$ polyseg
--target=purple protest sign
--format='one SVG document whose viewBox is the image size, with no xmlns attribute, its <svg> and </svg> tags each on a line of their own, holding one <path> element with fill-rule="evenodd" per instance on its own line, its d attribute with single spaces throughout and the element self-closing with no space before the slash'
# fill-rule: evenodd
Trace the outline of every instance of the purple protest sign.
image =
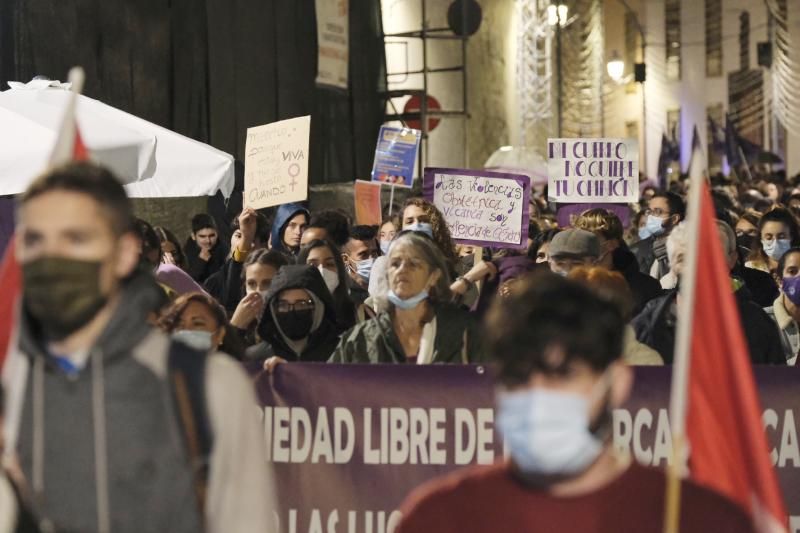
<svg viewBox="0 0 800 533">
<path fill-rule="evenodd" d="M 527 244 L 529 217 L 529 205 L 531 190 L 530 179 L 527 175 L 502 173 L 483 170 L 478 171 L 472 170 L 437 168 L 426 168 L 424 173 L 423 190 L 426 199 L 433 203 L 442 213 L 456 243 L 502 248 L 525 248 Z"/>
<path fill-rule="evenodd" d="M 639 170 L 638 161 L 639 157 L 638 142 L 633 139 L 601 138 L 559 138 L 548 140 L 548 200 L 560 203 L 630 203 L 638 201 L 639 194 L 638 177 Z"/>
<path fill-rule="evenodd" d="M 265 449 L 274 469 L 279 496 L 279 532 L 290 533 L 317 531 L 335 531 L 392 533 L 400 517 L 397 508 L 411 490 L 425 481 L 464 466 L 491 463 L 503 450 L 494 430 L 493 381 L 486 368 L 478 366 L 420 365 L 337 365 L 293 363 L 279 366 L 274 374 L 261 373 L 256 379 Z M 671 367 L 636 367 L 633 391 L 626 405 L 612 412 L 613 446 L 645 465 L 664 467 L 671 458 L 671 433 L 668 413 Z M 796 421 L 800 415 L 800 402 L 796 393 L 800 380 L 799 368 L 755 367 L 755 375 L 762 401 L 763 420 L 770 448 L 790 517 L 791 532 L 800 526 L 800 458 Z"/>
<path fill-rule="evenodd" d="M 620 220 L 624 228 L 628 228 L 630 223 L 630 217 L 631 211 L 627 204 L 593 203 L 584 203 L 582 204 L 566 204 L 558 206 L 557 215 L 557 222 L 559 227 L 565 228 L 571 226 L 574 219 L 587 210 L 597 208 L 601 208 L 616 214 Z"/>
</svg>

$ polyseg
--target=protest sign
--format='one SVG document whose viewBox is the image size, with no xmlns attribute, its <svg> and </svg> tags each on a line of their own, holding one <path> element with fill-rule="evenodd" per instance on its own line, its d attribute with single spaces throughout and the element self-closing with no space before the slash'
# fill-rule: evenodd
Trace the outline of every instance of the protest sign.
<svg viewBox="0 0 800 533">
<path fill-rule="evenodd" d="M 371 178 L 375 181 L 405 187 L 411 187 L 413 183 L 414 169 L 421 137 L 421 131 L 412 129 L 382 126 L 379 132 Z"/>
<path fill-rule="evenodd" d="M 548 200 L 560 203 L 626 203 L 638 201 L 639 189 L 638 142 L 632 139 L 600 138 L 587 139 L 579 138 L 548 139 Z"/>
<path fill-rule="evenodd" d="M 425 197 L 441 211 L 448 225 L 453 239 L 461 244 L 510 248 L 525 248 L 527 244 L 529 217 L 530 179 L 527 175 L 457 169 L 425 168 L 423 187 Z"/>
<path fill-rule="evenodd" d="M 316 0 L 315 4 L 316 10 L 318 46 L 318 70 L 316 84 L 347 90 L 348 86 L 349 46 L 349 0 Z"/>
<path fill-rule="evenodd" d="M 308 193 L 308 156 L 310 125 L 310 116 L 304 116 L 248 129 L 245 152 L 245 179 L 244 206 L 258 209 L 307 199 Z"/>
<path fill-rule="evenodd" d="M 299 364 L 280 365 L 273 375 L 262 373 L 256 380 L 265 450 L 273 467 L 279 489 L 279 530 L 283 533 L 319 531 L 392 533 L 400 517 L 397 508 L 413 488 L 432 478 L 464 466 L 492 463 L 503 451 L 494 429 L 493 381 L 485 367 L 433 365 L 335 365 Z M 671 434 L 667 412 L 671 374 L 670 367 L 636 367 L 633 394 L 624 408 L 613 410 L 613 446 L 647 465 L 664 467 L 671 458 Z M 797 438 L 797 424 L 800 408 L 796 393 L 800 380 L 799 369 L 758 367 L 754 370 L 762 398 L 765 428 L 793 526 L 800 527 L 800 453 Z"/>
<path fill-rule="evenodd" d="M 557 223 L 559 227 L 565 228 L 573 225 L 573 221 L 584 212 L 591 209 L 601 208 L 615 214 L 621 221 L 623 228 L 628 228 L 630 224 L 630 209 L 627 204 L 595 203 L 582 203 L 580 204 L 559 204 L 557 211 Z"/>
<path fill-rule="evenodd" d="M 356 180 L 354 184 L 355 213 L 356 223 L 360 225 L 380 225 L 382 221 L 381 200 L 381 184 L 360 180 Z"/>
</svg>

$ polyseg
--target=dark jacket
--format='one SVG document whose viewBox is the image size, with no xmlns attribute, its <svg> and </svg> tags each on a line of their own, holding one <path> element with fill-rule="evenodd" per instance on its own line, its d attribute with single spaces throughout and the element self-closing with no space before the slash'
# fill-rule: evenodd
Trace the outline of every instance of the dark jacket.
<svg viewBox="0 0 800 533">
<path fill-rule="evenodd" d="M 641 272 L 635 256 L 631 251 L 623 247 L 619 247 L 612 252 L 613 268 L 624 276 L 631 290 L 634 300 L 634 307 L 633 314 L 634 316 L 640 312 L 649 301 L 661 295 L 663 292 L 659 281 L 646 274 Z"/>
<path fill-rule="evenodd" d="M 333 363 L 403 363 L 407 362 L 402 346 L 394 331 L 392 312 L 384 312 L 376 317 L 362 323 L 343 335 L 341 342 L 330 359 Z M 478 325 L 468 312 L 452 304 L 439 304 L 434 307 L 437 322 L 432 363 L 478 363 L 484 361 L 484 352 L 480 339 Z M 465 339 L 467 344 L 464 348 Z"/>
<path fill-rule="evenodd" d="M 774 280 L 770 274 L 760 270 L 742 266 L 740 263 L 733 269 L 732 274 L 742 280 L 747 288 L 754 302 L 764 308 L 772 306 L 779 293 L 778 288 Z"/>
<path fill-rule="evenodd" d="M 222 241 L 218 240 L 216 244 L 212 249 L 210 259 L 207 261 L 200 258 L 200 248 L 192 238 L 188 238 L 184 247 L 184 251 L 187 263 L 187 273 L 196 281 L 201 284 L 210 276 L 222 268 L 229 252 Z"/>
<path fill-rule="evenodd" d="M 114 314 L 90 351 L 89 359 L 83 370 L 67 373 L 46 351 L 36 322 L 24 313 L 20 321 L 19 348 L 22 355 L 14 363 L 30 365 L 21 405 L 8 403 L 9 413 L 21 407 L 21 420 L 17 447 L 22 468 L 28 480 L 37 469 L 43 477 L 43 492 L 38 513 L 55 523 L 55 531 L 98 531 L 98 508 L 102 487 L 96 483 L 106 465 L 106 498 L 112 531 L 123 533 L 194 532 L 203 530 L 203 518 L 196 504 L 192 472 L 166 369 L 171 340 L 147 324 L 145 315 L 160 298 L 151 276 L 141 273 L 126 283 Z M 228 509 L 218 501 L 207 501 L 213 522 L 227 523 L 231 531 L 244 531 L 242 523 L 267 527 L 267 514 L 260 510 L 267 486 L 259 477 L 267 474 L 261 464 L 252 465 L 240 458 L 259 451 L 258 424 L 237 422 L 220 417 L 218 413 L 250 408 L 256 400 L 250 383 L 237 363 L 226 356 L 212 353 L 205 362 L 206 384 L 205 397 L 214 444 L 210 459 L 212 465 L 209 494 L 227 500 L 230 489 L 238 492 L 233 501 L 243 498 L 242 504 Z M 240 488 L 251 483 L 259 496 Z M 104 424 L 98 424 L 95 413 L 102 413 Z M 40 418 L 33 415 L 40 409 L 43 414 Z M 33 453 L 41 445 L 43 454 Z"/>
<path fill-rule="evenodd" d="M 242 278 L 243 266 L 243 262 L 239 262 L 230 257 L 225 262 L 222 268 L 208 278 L 203 285 L 203 288 L 223 306 L 231 316 L 241 300 L 243 296 L 242 291 L 243 282 Z"/>
<path fill-rule="evenodd" d="M 741 319 L 742 327 L 748 346 L 752 364 L 764 364 L 785 365 L 786 361 L 783 352 L 780 335 L 776 325 L 762 308 L 751 301 L 747 290 L 743 288 L 735 292 L 735 297 Z M 658 351 L 666 364 L 672 364 L 673 360 L 676 328 L 676 321 L 673 307 L 676 302 L 677 288 L 649 302 L 644 309 L 632 322 L 637 340 Z"/>
<path fill-rule="evenodd" d="M 657 278 L 659 279 L 665 275 L 670 271 L 670 267 L 666 249 L 666 245 L 668 234 L 663 234 L 658 236 L 652 236 L 637 242 L 630 246 L 630 250 L 636 257 L 639 267 L 640 272 L 646 275 L 649 275 L 654 262 L 658 261 L 658 271 Z"/>
<path fill-rule="evenodd" d="M 290 361 L 313 362 L 324 362 L 329 358 L 339 341 L 336 319 L 333 300 L 318 270 L 310 265 L 289 265 L 281 268 L 272 281 L 267 297 L 266 307 L 258 326 L 259 336 L 271 346 L 272 354 Z M 317 327 L 308 338 L 306 345 L 299 354 L 292 348 L 286 338 L 280 331 L 275 321 L 273 307 L 282 291 L 295 288 L 304 289 L 311 294 L 317 304 L 322 306 L 321 318 Z"/>
<path fill-rule="evenodd" d="M 299 203 L 289 203 L 283 204 L 278 207 L 272 227 L 271 236 L 271 249 L 286 253 L 296 254 L 297 250 L 291 250 L 285 247 L 283 240 L 283 235 L 289 221 L 296 215 L 301 213 L 305 214 L 307 218 L 310 218 L 309 211 Z"/>
</svg>

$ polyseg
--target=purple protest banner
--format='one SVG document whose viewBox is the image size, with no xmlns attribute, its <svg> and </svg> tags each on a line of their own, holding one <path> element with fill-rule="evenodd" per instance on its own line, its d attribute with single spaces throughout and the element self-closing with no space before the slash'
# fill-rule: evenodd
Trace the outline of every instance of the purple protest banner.
<svg viewBox="0 0 800 533">
<path fill-rule="evenodd" d="M 622 223 L 624 229 L 629 227 L 631 210 L 627 204 L 593 203 L 585 203 L 581 204 L 559 204 L 557 211 L 557 222 L 559 227 L 565 228 L 571 226 L 575 218 L 585 211 L 590 209 L 601 208 L 616 214 Z"/>
<path fill-rule="evenodd" d="M 502 248 L 527 248 L 529 217 L 529 205 L 531 192 L 530 177 L 522 174 L 511 174 L 488 171 L 439 168 L 425 168 L 423 186 L 424 197 L 441 211 L 450 230 L 452 237 L 457 243 Z"/>
<path fill-rule="evenodd" d="M 293 364 L 280 365 L 273 375 L 262 373 L 256 379 L 267 457 L 273 463 L 279 495 L 279 532 L 292 533 L 318 531 L 356 533 L 392 533 L 400 517 L 397 508 L 411 489 L 434 477 L 468 465 L 491 463 L 501 452 L 501 445 L 494 431 L 493 381 L 483 366 L 351 365 Z M 671 367 L 636 367 L 633 394 L 624 407 L 613 411 L 613 445 L 646 465 L 664 467 L 671 456 L 671 435 L 668 412 Z M 766 431 L 791 520 L 790 532 L 800 527 L 800 450 L 798 446 L 796 421 L 800 413 L 800 398 L 796 392 L 800 383 L 800 370 L 794 368 L 758 367 L 755 373 L 761 396 Z"/>
</svg>

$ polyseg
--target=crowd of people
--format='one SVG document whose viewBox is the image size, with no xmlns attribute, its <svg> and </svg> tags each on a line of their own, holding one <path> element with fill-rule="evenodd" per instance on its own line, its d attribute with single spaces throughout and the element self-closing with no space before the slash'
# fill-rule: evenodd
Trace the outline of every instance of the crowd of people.
<svg viewBox="0 0 800 533">
<path fill-rule="evenodd" d="M 213 217 L 200 213 L 192 219 L 192 234 L 182 244 L 169 229 L 138 221 L 136 225 L 144 245 L 142 259 L 155 274 L 167 297 L 155 311 L 167 331 L 193 341 L 198 347 L 219 349 L 239 360 L 268 362 L 301 361 L 426 363 L 484 361 L 485 354 L 475 330 L 493 299 L 511 296 L 518 281 L 532 271 L 545 270 L 573 278 L 619 303 L 627 318 L 625 357 L 630 364 L 668 364 L 672 362 L 676 319 L 676 300 L 686 246 L 684 181 L 676 181 L 667 192 L 643 183 L 641 202 L 631 207 L 628 230 L 615 212 L 600 208 L 589 209 L 572 220 L 569 227 L 559 227 L 545 192 L 532 199 L 527 248 L 481 249 L 454 243 L 440 210 L 417 195 L 388 211 L 381 226 L 355 226 L 346 211 L 334 209 L 311 211 L 298 203 L 265 210 L 244 209 L 224 231 Z M 718 179 L 714 192 L 720 234 L 753 363 L 794 365 L 800 348 L 798 270 L 800 263 L 800 191 L 769 177 L 752 184 L 733 184 Z M 221 319 L 176 330 L 188 294 L 203 294 L 208 311 Z M 215 328 L 228 333 L 213 337 Z M 199 334 L 186 331 L 205 331 L 202 344 Z M 230 244 L 220 236 L 231 234 Z"/>
<path fill-rule="evenodd" d="M 454 243 L 442 212 L 418 195 L 388 209 L 380 226 L 355 225 L 346 211 L 287 204 L 264 210 L 245 208 L 231 222 L 202 213 L 194 216 L 185 242 L 169 229 L 135 218 L 123 188 L 106 169 L 78 162 L 46 173 L 20 198 L 16 248 L 23 279 L 19 335 L 18 388 L 7 391 L 6 411 L 15 409 L 9 442 L 16 450 L 39 516 L 75 531 L 196 531 L 203 522 L 209 531 L 262 531 L 267 519 L 262 503 L 272 489 L 258 461 L 245 465 L 238 459 L 259 446 L 258 429 L 241 421 L 256 400 L 242 368 L 274 370 L 277 365 L 298 362 L 425 364 L 496 362 L 501 382 L 524 383 L 535 369 L 548 371 L 562 364 L 565 354 L 550 354 L 549 336 L 601 374 L 621 360 L 636 366 L 672 363 L 677 319 L 677 300 L 687 246 L 685 181 L 677 180 L 665 191 L 643 182 L 640 203 L 630 206 L 629 222 L 606 209 L 588 209 L 562 228 L 544 190 L 531 199 L 527 246 L 506 249 L 480 248 Z M 800 186 L 771 173 L 748 183 L 712 178 L 720 239 L 730 270 L 730 280 L 753 364 L 795 365 L 800 347 Z M 564 313 L 568 306 L 587 324 L 573 323 L 576 340 L 556 326 L 535 328 L 524 334 L 510 328 L 525 317 Z M 601 349 L 603 331 L 591 332 L 592 310 L 611 317 L 620 337 Z M 201 409 L 192 395 L 192 383 L 201 382 L 205 403 Z M 176 419 L 163 406 L 173 399 L 185 407 Z M 536 345 L 528 362 L 513 347 Z M 196 463 L 177 460 L 184 451 L 182 434 Z M 110 510 L 109 503 L 125 502 L 124 516 Z M 78 481 L 92 496 L 69 490 Z M 434 530 L 408 523 L 408 531 Z M 136 516 L 135 529 L 124 520 Z"/>
</svg>

